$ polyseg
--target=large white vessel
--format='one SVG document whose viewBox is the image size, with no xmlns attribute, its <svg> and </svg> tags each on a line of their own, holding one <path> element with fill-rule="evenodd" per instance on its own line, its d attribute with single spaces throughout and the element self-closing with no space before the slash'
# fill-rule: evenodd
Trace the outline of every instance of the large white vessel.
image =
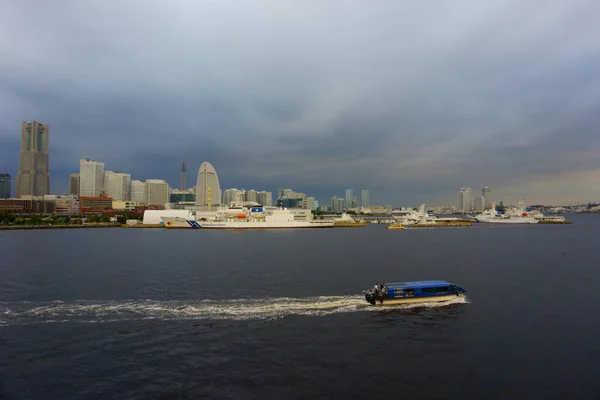
<svg viewBox="0 0 600 400">
<path fill-rule="evenodd" d="M 291 211 L 285 208 L 278 208 L 266 209 L 261 206 L 248 207 L 236 205 L 228 207 L 220 207 L 215 214 L 214 218 L 197 220 L 178 217 L 163 217 L 162 220 L 166 228 L 219 229 L 279 229 L 302 228 L 327 228 L 335 226 L 333 221 L 319 220 L 313 220 L 301 221 L 295 220 L 294 215 Z"/>
<path fill-rule="evenodd" d="M 425 211 L 425 204 L 421 204 L 417 210 L 400 210 L 396 209 L 392 211 L 392 215 L 393 219 L 402 225 L 408 226 L 413 225 L 437 225 L 441 223 L 457 222 L 462 219 L 453 217 L 441 218 L 436 217 L 433 212 Z"/>
<path fill-rule="evenodd" d="M 495 223 L 518 224 L 533 224 L 538 223 L 538 220 L 525 211 L 522 202 L 519 202 L 519 206 L 508 210 L 504 212 L 498 212 L 496 209 L 496 204 L 492 203 L 491 209 L 485 210 L 480 214 L 473 217 L 479 222 L 486 223 Z"/>
</svg>

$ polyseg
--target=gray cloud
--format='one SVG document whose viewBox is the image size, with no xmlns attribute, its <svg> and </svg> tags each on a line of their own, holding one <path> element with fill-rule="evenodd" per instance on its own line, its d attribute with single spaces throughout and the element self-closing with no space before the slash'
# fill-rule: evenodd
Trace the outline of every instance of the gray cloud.
<svg viewBox="0 0 600 400">
<path fill-rule="evenodd" d="M 598 168 L 600 97 L 600 29 L 596 20 L 600 6 L 595 0 L 549 1 L 536 5 L 513 1 L 459 1 L 431 4 L 395 1 L 257 2 L 129 1 L 102 2 L 8 2 L 0 16 L 0 169 L 16 173 L 19 122 L 34 119 L 51 124 L 52 190 L 66 191 L 68 172 L 77 170 L 79 158 L 89 157 L 105 161 L 108 168 L 133 172 L 134 178 L 164 178 L 177 187 L 179 160 L 186 159 L 191 170 L 207 159 L 217 168 L 223 187 L 267 188 L 292 187 L 315 195 L 324 202 L 347 187 L 370 187 L 374 202 L 397 204 L 455 202 L 457 189 L 467 184 L 475 188 L 487 185 L 512 196 L 560 202 L 562 191 L 576 192 L 580 201 L 600 199 L 600 188 L 589 184 L 590 172 Z M 552 177 L 569 175 L 570 184 L 562 189 Z M 552 182 L 552 192 L 540 183 L 541 176 Z"/>
</svg>

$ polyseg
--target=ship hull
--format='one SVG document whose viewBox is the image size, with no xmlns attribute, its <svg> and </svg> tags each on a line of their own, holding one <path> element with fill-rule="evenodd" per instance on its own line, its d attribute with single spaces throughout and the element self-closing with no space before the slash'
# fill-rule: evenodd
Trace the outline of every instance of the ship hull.
<svg viewBox="0 0 600 400">
<path fill-rule="evenodd" d="M 460 297 L 465 296 L 461 293 L 457 294 L 445 295 L 440 296 L 414 297 L 405 298 L 385 299 L 382 301 L 378 299 L 373 303 L 370 304 L 377 306 L 396 305 L 408 304 L 423 303 L 442 302 L 446 302 L 454 300 Z"/>
<path fill-rule="evenodd" d="M 299 221 L 296 223 L 288 223 L 266 222 L 199 222 L 200 227 L 203 229 L 297 229 L 301 228 L 305 229 L 326 228 L 333 228 L 334 224 L 333 223 L 320 223 L 316 224 L 308 222 L 303 222 Z"/>
<path fill-rule="evenodd" d="M 479 222 L 483 223 L 506 224 L 534 224 L 539 222 L 536 219 L 530 218 L 488 218 L 476 216 L 475 219 Z"/>
</svg>

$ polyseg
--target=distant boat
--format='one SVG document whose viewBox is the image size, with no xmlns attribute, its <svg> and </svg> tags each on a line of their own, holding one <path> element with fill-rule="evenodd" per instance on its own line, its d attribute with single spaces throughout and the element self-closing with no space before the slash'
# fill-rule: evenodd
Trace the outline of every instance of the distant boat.
<svg viewBox="0 0 600 400">
<path fill-rule="evenodd" d="M 373 289 L 364 291 L 366 301 L 373 305 L 393 305 L 415 303 L 440 302 L 450 301 L 459 297 L 463 296 L 466 290 L 454 284 L 444 281 L 434 280 L 432 281 L 401 282 L 376 285 Z"/>
<path fill-rule="evenodd" d="M 504 212 L 500 212 L 496 210 L 495 203 L 493 203 L 491 209 L 483 211 L 482 213 L 474 217 L 478 222 L 487 223 L 521 224 L 532 224 L 539 223 L 537 219 L 532 217 L 521 205 L 516 209 L 511 209 Z"/>
</svg>

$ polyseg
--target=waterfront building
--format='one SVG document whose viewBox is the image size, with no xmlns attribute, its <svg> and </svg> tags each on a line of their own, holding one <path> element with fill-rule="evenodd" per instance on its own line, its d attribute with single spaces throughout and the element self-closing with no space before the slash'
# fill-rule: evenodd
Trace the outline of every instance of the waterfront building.
<svg viewBox="0 0 600 400">
<path fill-rule="evenodd" d="M 43 197 L 45 201 L 50 201 L 54 202 L 54 213 L 59 216 L 76 215 L 80 214 L 80 204 L 79 199 L 77 195 L 68 195 L 64 196 L 58 195 L 47 195 Z"/>
<path fill-rule="evenodd" d="M 147 195 L 147 205 L 163 205 L 169 202 L 169 198 L 170 190 L 168 183 L 164 180 L 154 179 L 146 179 Z"/>
<path fill-rule="evenodd" d="M 137 201 L 123 200 L 113 200 L 112 203 L 112 210 L 135 211 L 137 206 L 138 207 L 142 207 L 141 206 L 145 205 L 145 203 L 135 202 Z"/>
<path fill-rule="evenodd" d="M 464 212 L 467 212 L 471 210 L 472 206 L 472 195 L 471 188 L 467 187 L 462 187 L 459 193 L 458 209 Z"/>
<path fill-rule="evenodd" d="M 193 191 L 189 189 L 185 190 L 180 190 L 172 189 L 170 195 L 170 203 L 176 204 L 181 203 L 190 203 L 195 204 L 196 200 L 196 195 Z"/>
<path fill-rule="evenodd" d="M 80 196 L 80 210 L 81 214 L 85 215 L 90 214 L 103 214 L 112 211 L 112 198 L 104 196 Z"/>
<path fill-rule="evenodd" d="M 70 187 L 69 194 L 79 196 L 80 188 L 80 174 L 78 173 L 74 173 L 70 175 Z"/>
<path fill-rule="evenodd" d="M 257 192 L 253 189 L 251 189 L 246 192 L 246 198 L 245 200 L 249 202 L 258 202 L 257 197 Z"/>
<path fill-rule="evenodd" d="M 488 187 L 484 187 L 482 190 L 482 195 L 485 200 L 484 201 L 484 205 L 485 209 L 488 209 L 492 207 L 492 190 Z"/>
<path fill-rule="evenodd" d="M 485 198 L 481 196 L 477 196 L 479 197 L 475 197 L 473 201 L 473 209 L 476 211 L 483 211 L 485 208 Z"/>
<path fill-rule="evenodd" d="M 146 183 L 139 180 L 131 180 L 131 201 L 146 204 L 148 203 L 147 187 Z"/>
<path fill-rule="evenodd" d="M 242 197 L 243 196 L 241 191 L 235 188 L 228 188 L 230 189 L 225 189 L 223 192 L 223 199 L 222 203 L 226 205 L 229 205 L 234 202 L 239 202 Z M 242 199 L 241 201 L 243 201 L 246 199 Z"/>
<path fill-rule="evenodd" d="M 272 206 L 273 204 L 273 197 L 272 192 L 263 191 L 259 191 L 257 195 L 258 200 L 257 202 L 264 206 Z"/>
<path fill-rule="evenodd" d="M 318 201 L 317 203 L 314 197 L 307 197 L 306 200 L 306 206 L 305 208 L 309 210 L 316 210 L 318 206 Z"/>
<path fill-rule="evenodd" d="M 104 163 L 88 159 L 80 159 L 80 170 L 79 174 L 80 178 L 80 187 L 79 194 L 83 197 L 98 197 L 104 193 Z"/>
<path fill-rule="evenodd" d="M 361 207 L 368 207 L 370 204 L 370 196 L 369 189 L 365 188 L 361 190 Z"/>
<path fill-rule="evenodd" d="M 11 196 L 11 176 L 8 174 L 0 174 L 0 198 L 10 198 Z"/>
<path fill-rule="evenodd" d="M 106 171 L 105 174 L 105 183 L 104 183 L 106 195 L 114 200 L 131 200 L 131 175 L 126 173 L 110 171 Z"/>
<path fill-rule="evenodd" d="M 50 214 L 54 212 L 55 206 L 55 202 L 51 200 L 34 199 L 32 198 L 26 199 L 23 198 L 19 199 L 0 199 L 0 212 L 3 212 L 19 214 L 29 214 L 33 213 L 38 214 Z"/>
<path fill-rule="evenodd" d="M 213 166 L 207 162 L 203 162 L 199 168 L 196 186 L 196 204 L 201 206 L 216 205 L 221 204 L 221 192 L 217 174 Z"/>
<path fill-rule="evenodd" d="M 352 189 L 346 189 L 345 194 L 345 207 L 347 208 L 351 208 L 353 203 L 354 198 Z"/>
<path fill-rule="evenodd" d="M 21 145 L 19 165 L 16 184 L 16 197 L 20 198 L 24 196 L 42 196 L 50 194 L 49 152 L 49 125 L 40 123 L 36 121 L 21 123 Z"/>
</svg>

